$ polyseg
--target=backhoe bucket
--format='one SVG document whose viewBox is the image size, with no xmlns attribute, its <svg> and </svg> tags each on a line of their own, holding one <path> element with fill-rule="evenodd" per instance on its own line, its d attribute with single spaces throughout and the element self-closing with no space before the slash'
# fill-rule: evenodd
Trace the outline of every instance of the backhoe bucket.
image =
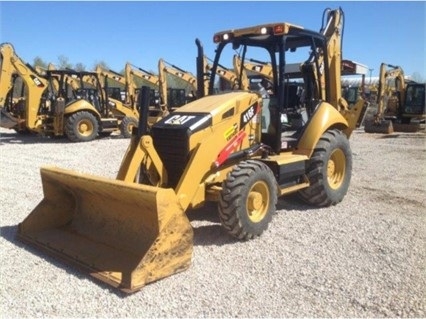
<svg viewBox="0 0 426 319">
<path fill-rule="evenodd" d="M 173 190 L 85 175 L 75 172 L 51 167 L 41 169 L 44 198 L 25 220 L 18 225 L 18 237 L 25 242 L 47 251 L 64 260 L 82 267 L 89 271 L 91 275 L 126 292 L 133 292 L 140 289 L 146 284 L 187 269 L 191 264 L 193 244 L 193 231 L 186 214 L 178 203 L 178 198 Z"/>
<path fill-rule="evenodd" d="M 7 128 L 9 129 L 14 127 L 18 125 L 19 123 L 23 121 L 16 118 L 7 113 L 3 108 L 0 108 L 0 127 Z"/>
<path fill-rule="evenodd" d="M 410 123 L 406 124 L 402 123 L 393 123 L 394 131 L 397 132 L 408 132 L 412 133 L 420 131 L 421 129 L 420 123 Z"/>
<path fill-rule="evenodd" d="M 375 133 L 390 134 L 394 132 L 392 121 L 388 120 L 381 120 L 380 122 L 376 122 L 376 121 L 372 119 L 370 120 L 365 120 L 364 125 L 364 131 L 367 133 Z"/>
</svg>

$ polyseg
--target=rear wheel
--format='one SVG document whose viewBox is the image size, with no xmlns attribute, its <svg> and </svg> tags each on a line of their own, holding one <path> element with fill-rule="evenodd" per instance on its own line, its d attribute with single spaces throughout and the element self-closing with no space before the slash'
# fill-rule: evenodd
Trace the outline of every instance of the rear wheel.
<svg viewBox="0 0 426 319">
<path fill-rule="evenodd" d="M 324 133 L 317 145 L 309 162 L 307 173 L 308 178 L 311 184 L 308 188 L 298 191 L 303 200 L 310 204 L 321 207 L 334 205 L 342 201 L 348 190 L 351 177 L 352 167 L 352 155 L 348 139 L 340 130 L 331 130 Z"/>
<path fill-rule="evenodd" d="M 120 130 L 122 135 L 126 138 L 130 138 L 132 134 L 133 127 L 137 127 L 138 126 L 138 122 L 135 118 L 126 116 L 126 117 L 123 118 L 120 124 Z"/>
<path fill-rule="evenodd" d="M 268 166 L 258 161 L 249 160 L 241 163 L 234 168 L 223 183 L 218 206 L 220 220 L 224 228 L 233 236 L 239 239 L 246 240 L 251 239 L 262 234 L 267 228 L 275 211 L 277 200 L 277 187 L 275 178 Z"/>
<path fill-rule="evenodd" d="M 81 111 L 73 114 L 67 118 L 65 126 L 65 133 L 69 139 L 73 142 L 79 142 L 90 141 L 96 138 L 98 134 L 99 126 L 98 122 L 95 116 L 89 112 L 85 111 Z"/>
</svg>

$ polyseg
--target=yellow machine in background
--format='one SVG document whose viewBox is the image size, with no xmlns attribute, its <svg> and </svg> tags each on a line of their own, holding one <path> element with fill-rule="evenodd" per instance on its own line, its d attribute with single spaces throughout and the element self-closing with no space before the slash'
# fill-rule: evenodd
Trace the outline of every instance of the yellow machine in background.
<svg viewBox="0 0 426 319">
<path fill-rule="evenodd" d="M 228 89 L 235 89 L 238 84 L 237 79 L 237 75 L 234 70 L 232 70 L 221 65 L 217 65 L 216 72 L 220 79 L 225 81 L 225 83 L 222 82 L 224 81 L 220 81 L 219 85 L 219 89 L 220 91 L 224 91 Z M 209 74 L 212 68 L 212 64 L 208 62 L 212 62 L 211 60 L 206 57 L 204 57 L 205 72 Z"/>
<path fill-rule="evenodd" d="M 0 45 L 1 60 L 0 95 L 1 119 L 0 126 L 6 128 L 12 128 L 18 131 L 42 131 L 41 119 L 42 115 L 38 116 L 46 107 L 42 100 L 42 96 L 46 91 L 48 86 L 48 82 L 45 78 L 38 75 L 34 69 L 19 58 L 16 54 L 13 47 L 10 43 L 4 43 Z M 15 76 L 20 76 L 26 88 L 25 92 L 16 98 L 13 98 L 13 84 Z M 6 99 L 8 93 L 11 99 Z"/>
<path fill-rule="evenodd" d="M 138 100 L 139 90 L 142 85 L 140 85 L 141 82 L 146 85 L 148 82 L 150 89 L 150 97 L 149 106 L 148 121 L 151 125 L 156 122 L 161 118 L 168 114 L 169 112 L 164 101 L 164 97 L 160 93 L 160 81 L 159 77 L 153 73 L 133 65 L 129 63 L 126 63 L 126 77 L 128 85 L 128 91 L 137 106 Z"/>
<path fill-rule="evenodd" d="M 1 44 L 2 70 L 11 70 L 21 77 L 25 85 L 25 96 L 17 103 L 9 103 L 1 107 L 1 126 L 14 129 L 19 132 L 31 132 L 49 136 L 67 136 L 72 142 L 91 141 L 99 135 L 107 135 L 118 130 L 118 120 L 113 111 L 121 106 L 109 100 L 102 88 L 96 73 L 92 72 L 80 72 L 69 70 L 45 70 L 45 77 L 40 76 L 32 67 L 24 62 L 15 52 L 12 45 L 8 43 Z M 2 77 L 1 86 L 5 85 Z"/>
<path fill-rule="evenodd" d="M 187 269 L 191 263 L 193 244 L 193 231 L 186 214 L 191 209 L 203 206 L 207 201 L 217 201 L 220 221 L 230 235 L 242 240 L 248 240 L 261 235 L 268 227 L 275 213 L 278 196 L 297 192 L 309 204 L 319 207 L 334 205 L 343 200 L 349 188 L 352 168 L 352 156 L 349 139 L 365 104 L 362 100 L 350 109 L 341 95 L 341 40 L 344 18 L 343 11 L 326 9 L 324 13 L 326 23 L 318 33 L 290 23 L 275 23 L 218 32 L 213 36 L 217 47 L 210 78 L 208 95 L 203 97 L 202 85 L 198 91 L 198 99 L 180 107 L 150 127 L 142 122 L 132 138 L 115 180 L 85 174 L 53 167 L 44 167 L 40 170 L 45 198 L 18 227 L 19 238 L 62 259 L 87 269 L 92 275 L 127 292 L 133 292 L 152 282 Z M 273 68 L 273 94 L 263 97 L 259 92 L 247 90 L 215 92 L 216 70 L 223 59 L 225 64 L 236 48 L 241 52 L 241 62 L 252 49 L 260 50 L 269 59 Z M 285 62 L 295 51 L 305 54 L 306 60 L 299 69 L 305 92 L 299 99 L 286 95 L 288 83 L 285 73 Z M 148 112 L 149 89 L 141 90 L 141 118 Z M 204 54 L 199 50 L 197 60 L 198 82 L 204 79 Z M 238 87 L 242 87 L 242 73 L 238 73 Z"/>
<path fill-rule="evenodd" d="M 103 87 L 107 90 L 108 97 L 112 98 L 117 101 L 119 101 L 126 105 L 131 105 L 132 103 L 127 93 L 126 87 L 127 83 L 126 80 L 126 76 L 114 71 L 114 70 L 104 68 L 100 65 L 96 66 L 95 71 L 98 75 Z"/>
<path fill-rule="evenodd" d="M 184 70 L 172 64 L 167 62 L 163 59 L 159 59 L 158 66 L 160 95 L 164 103 L 170 111 L 180 107 L 185 104 L 193 100 L 197 97 L 198 85 L 197 81 L 197 77 L 190 72 Z M 185 86 L 184 88 L 180 88 L 172 87 L 168 84 L 171 82 L 167 80 L 167 74 L 169 74 L 180 80 Z M 203 95 L 207 92 L 207 87 L 205 83 Z M 203 76 L 203 83 L 205 82 Z"/>
<path fill-rule="evenodd" d="M 404 72 L 401 67 L 388 64 L 382 63 L 380 69 L 380 74 L 377 101 L 377 111 L 373 119 L 365 122 L 364 130 L 368 133 L 384 133 L 389 134 L 395 131 L 408 132 L 414 132 L 420 130 L 420 122 L 426 120 L 426 105 L 425 101 L 426 91 L 426 84 L 422 83 L 406 82 Z"/>
<path fill-rule="evenodd" d="M 135 94 L 132 90 L 133 86 L 133 79 L 127 75 L 128 71 L 125 70 L 126 75 L 122 75 L 112 70 L 107 70 L 98 65 L 95 71 L 102 80 L 103 78 L 103 89 L 108 96 L 108 100 L 115 106 L 110 109 L 119 122 L 120 133 L 127 138 L 131 136 L 133 127 L 138 126 L 139 117 L 139 113 L 135 99 Z M 122 86 L 114 87 L 110 87 L 110 79 L 120 84 Z"/>
</svg>

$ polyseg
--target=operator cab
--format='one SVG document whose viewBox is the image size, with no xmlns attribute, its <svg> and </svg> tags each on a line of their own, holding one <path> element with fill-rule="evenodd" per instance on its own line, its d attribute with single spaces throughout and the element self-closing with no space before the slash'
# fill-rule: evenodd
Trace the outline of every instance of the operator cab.
<svg viewBox="0 0 426 319">
<path fill-rule="evenodd" d="M 235 67 L 240 88 L 252 91 L 256 91 L 263 97 L 262 118 L 262 143 L 269 145 L 276 153 L 296 147 L 306 125 L 320 102 L 329 100 L 329 88 L 321 82 L 327 83 L 328 76 L 327 59 L 321 59 L 320 51 L 327 53 L 326 38 L 323 34 L 307 30 L 297 26 L 285 23 L 255 27 L 245 30 L 246 34 L 233 34 L 233 31 L 217 33 L 214 40 L 218 44 L 210 78 L 209 94 L 214 94 L 216 66 L 221 65 L 227 65 L 226 61 L 231 61 L 232 56 L 240 60 L 240 68 Z M 258 74 L 244 67 L 245 61 L 253 61 L 253 58 L 271 66 L 272 74 Z M 267 82 L 269 87 L 262 86 Z"/>
</svg>

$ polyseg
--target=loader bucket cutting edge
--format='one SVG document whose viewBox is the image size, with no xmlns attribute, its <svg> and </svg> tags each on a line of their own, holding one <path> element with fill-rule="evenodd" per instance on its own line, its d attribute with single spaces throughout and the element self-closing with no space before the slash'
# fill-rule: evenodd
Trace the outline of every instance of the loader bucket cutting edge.
<svg viewBox="0 0 426 319">
<path fill-rule="evenodd" d="M 95 277 L 127 292 L 133 292 L 140 289 L 146 284 L 187 269 L 191 263 L 193 244 L 193 229 L 173 190 L 138 184 L 131 184 L 121 181 L 86 175 L 71 171 L 51 167 L 41 169 L 41 174 L 44 196 L 42 200 L 18 227 L 18 238 L 59 258 L 86 269 Z"/>
</svg>

